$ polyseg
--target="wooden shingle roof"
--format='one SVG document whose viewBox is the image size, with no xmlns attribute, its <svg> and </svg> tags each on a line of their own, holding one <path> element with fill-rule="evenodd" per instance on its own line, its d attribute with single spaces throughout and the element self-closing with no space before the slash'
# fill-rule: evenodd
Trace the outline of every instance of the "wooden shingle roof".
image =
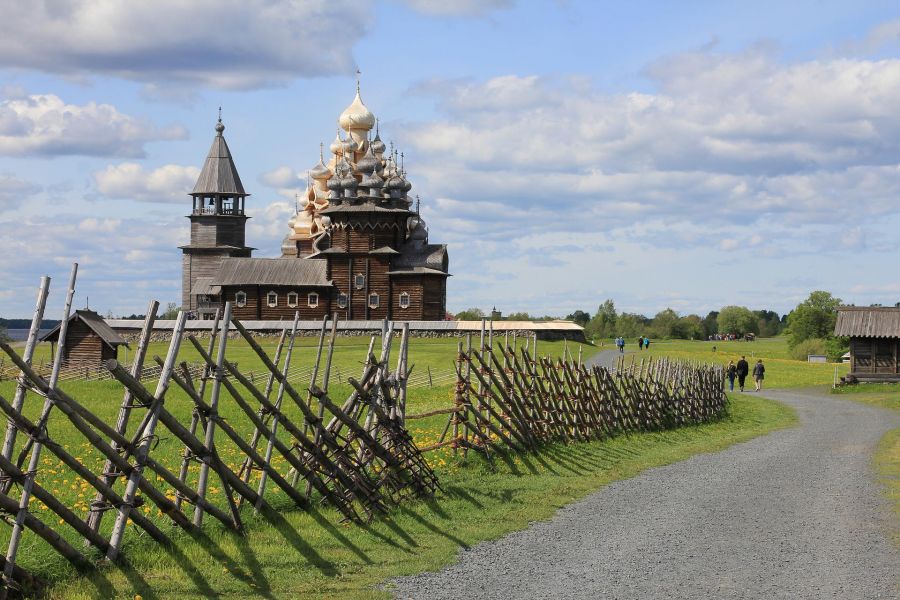
<svg viewBox="0 0 900 600">
<path fill-rule="evenodd" d="M 215 286 L 252 285 L 301 286 L 331 286 L 332 282 L 326 278 L 326 261 L 318 259 L 282 258 L 227 258 L 222 261 L 219 270 L 210 283 Z"/>
<path fill-rule="evenodd" d="M 835 335 L 850 337 L 900 338 L 900 307 L 839 307 L 835 329 Z"/>
<path fill-rule="evenodd" d="M 214 139 L 198 180 L 191 194 L 215 194 L 247 196 L 232 158 L 230 150 L 220 130 Z"/>
<path fill-rule="evenodd" d="M 97 335 L 104 343 L 113 348 L 119 345 L 127 345 L 126 340 L 113 330 L 99 314 L 88 309 L 77 310 L 69 318 L 70 324 L 75 321 L 81 321 Z M 40 341 L 49 341 L 54 342 L 58 341 L 61 323 L 40 338 Z"/>
</svg>

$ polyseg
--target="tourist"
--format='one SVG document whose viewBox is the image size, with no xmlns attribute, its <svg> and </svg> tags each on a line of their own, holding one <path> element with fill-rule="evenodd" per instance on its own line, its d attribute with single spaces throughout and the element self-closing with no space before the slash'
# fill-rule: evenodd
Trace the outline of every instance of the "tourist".
<svg viewBox="0 0 900 600">
<path fill-rule="evenodd" d="M 650 341 L 648 337 L 645 337 L 644 340 L 644 349 L 645 347 L 648 351 L 649 349 Z"/>
<path fill-rule="evenodd" d="M 744 356 L 743 355 L 736 365 L 736 372 L 738 380 L 739 388 L 740 392 L 744 391 L 745 380 L 749 372 L 749 365 Z"/>
<path fill-rule="evenodd" d="M 732 392 L 734 391 L 734 382 L 737 373 L 737 369 L 733 360 L 730 360 L 728 365 L 726 368 L 726 375 L 729 381 L 729 391 Z"/>
<path fill-rule="evenodd" d="M 761 359 L 759 359 L 754 367 L 753 371 L 753 375 L 755 384 L 755 388 L 756 392 L 761 391 L 762 386 L 762 382 L 764 378 L 765 368 L 763 364 Z"/>
<path fill-rule="evenodd" d="M 644 340 L 643 336 L 642 336 L 638 338 L 638 344 L 639 350 L 643 350 L 643 344 Z"/>
</svg>

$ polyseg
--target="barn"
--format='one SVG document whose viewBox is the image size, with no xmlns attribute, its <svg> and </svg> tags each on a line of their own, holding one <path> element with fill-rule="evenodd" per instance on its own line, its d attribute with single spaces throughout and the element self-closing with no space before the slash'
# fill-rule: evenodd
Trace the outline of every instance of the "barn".
<svg viewBox="0 0 900 600">
<path fill-rule="evenodd" d="M 127 345 L 126 341 L 109 326 L 99 314 L 88 309 L 80 309 L 70 316 L 63 351 L 63 360 L 65 365 L 97 365 L 108 359 L 117 359 L 118 346 Z M 40 341 L 48 341 L 52 344 L 58 343 L 61 325 L 57 326 L 42 337 Z"/>
<path fill-rule="evenodd" d="M 898 344 L 900 344 L 900 307 L 839 307 L 835 329 L 835 335 L 850 338 L 850 375 L 861 381 L 886 382 L 900 382 L 900 369 L 898 369 Z"/>
</svg>

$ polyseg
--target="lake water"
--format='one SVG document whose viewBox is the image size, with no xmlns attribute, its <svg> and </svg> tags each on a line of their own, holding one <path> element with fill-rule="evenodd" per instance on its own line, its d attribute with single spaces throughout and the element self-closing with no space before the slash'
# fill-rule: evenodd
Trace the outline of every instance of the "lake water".
<svg viewBox="0 0 900 600">
<path fill-rule="evenodd" d="M 7 333 L 12 340 L 17 341 L 23 341 L 27 339 L 29 329 L 8 329 Z M 39 337 L 42 336 L 50 331 L 50 329 L 41 329 L 39 332 Z"/>
</svg>

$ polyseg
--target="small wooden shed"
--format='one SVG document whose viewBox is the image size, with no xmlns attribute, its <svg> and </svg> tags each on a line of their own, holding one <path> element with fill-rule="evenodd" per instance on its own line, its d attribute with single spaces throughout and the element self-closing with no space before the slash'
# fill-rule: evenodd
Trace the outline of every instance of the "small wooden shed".
<svg viewBox="0 0 900 600">
<path fill-rule="evenodd" d="M 88 309 L 76 310 L 70 317 L 63 352 L 63 361 L 68 365 L 97 365 L 108 359 L 117 359 L 118 346 L 127 345 L 126 341 L 109 326 L 99 314 Z M 60 324 L 42 337 L 40 341 L 48 341 L 52 344 L 58 343 L 60 328 Z"/>
<path fill-rule="evenodd" d="M 850 374 L 861 381 L 900 382 L 900 368 L 898 368 L 898 346 L 900 346 L 900 307 L 839 307 L 835 329 L 835 335 L 850 338 Z"/>
</svg>

